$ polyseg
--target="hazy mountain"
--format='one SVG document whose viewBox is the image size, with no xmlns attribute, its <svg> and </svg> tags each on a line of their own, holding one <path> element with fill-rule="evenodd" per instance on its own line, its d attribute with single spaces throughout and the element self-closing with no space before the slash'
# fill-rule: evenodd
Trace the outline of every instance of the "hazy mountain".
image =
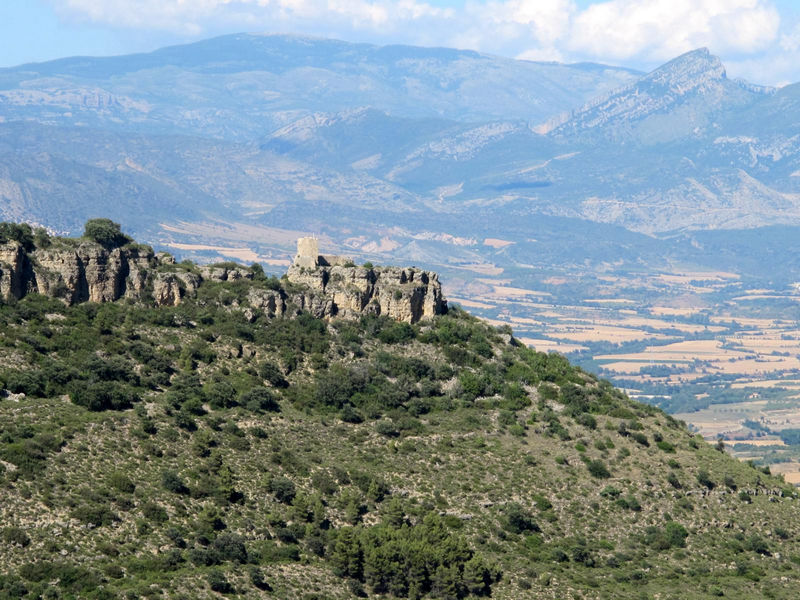
<svg viewBox="0 0 800 600">
<path fill-rule="evenodd" d="M 702 137 L 717 125 L 715 121 L 719 116 L 751 105 L 762 97 L 775 91 L 770 88 L 761 88 L 742 82 L 729 80 L 721 61 L 704 48 L 682 55 L 620 90 L 595 100 L 579 110 L 568 120 L 553 131 L 555 135 L 585 141 L 581 136 L 603 142 L 620 143 L 632 142 L 647 145 L 654 145 L 681 139 Z"/>
<path fill-rule="evenodd" d="M 729 79 L 721 62 L 704 49 L 688 53 L 647 74 L 602 65 L 565 65 L 519 61 L 442 48 L 385 47 L 289 36 L 234 35 L 138 55 L 104 58 L 73 58 L 0 70 L 0 218 L 36 221 L 63 232 L 77 232 L 87 217 L 103 214 L 127 222 L 134 233 L 155 243 L 176 237 L 175 226 L 194 242 L 269 243 L 258 227 L 320 232 L 335 247 L 356 253 L 413 257 L 438 247 L 441 260 L 495 262 L 504 268 L 514 265 L 513 252 L 481 246 L 481 239 L 494 236 L 523 244 L 535 229 L 538 239 L 560 240 L 545 253 L 576 251 L 574 240 L 612 236 L 604 255 L 625 245 L 623 231 L 662 237 L 680 232 L 800 224 L 799 86 L 776 90 Z M 670 253 L 711 261 L 685 246 L 657 251 L 636 236 L 629 259 L 648 263 Z"/>
<path fill-rule="evenodd" d="M 295 36 L 239 34 L 221 37 L 183 46 L 165 48 L 152 53 L 106 58 L 76 57 L 0 70 L 0 100 L 5 120 L 33 118 L 44 122 L 74 125 L 102 125 L 110 128 L 163 133 L 181 132 L 227 139 L 254 139 L 315 111 L 335 112 L 365 105 L 401 117 L 430 117 L 474 121 L 512 118 L 538 122 L 580 105 L 599 94 L 636 79 L 637 71 L 591 64 L 571 65 L 518 61 L 459 50 L 400 46 L 377 46 Z"/>
</svg>

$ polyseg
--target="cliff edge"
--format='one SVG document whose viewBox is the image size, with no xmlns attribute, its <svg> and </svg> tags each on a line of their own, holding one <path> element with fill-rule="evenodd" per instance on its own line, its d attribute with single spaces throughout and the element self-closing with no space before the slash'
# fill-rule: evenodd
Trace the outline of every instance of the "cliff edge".
<svg viewBox="0 0 800 600">
<path fill-rule="evenodd" d="M 287 274 L 288 282 L 304 287 L 312 293 L 305 298 L 316 306 L 310 311 L 320 316 L 338 316 L 349 317 L 367 313 L 387 316 L 395 320 L 412 323 L 447 312 L 447 305 L 436 273 L 416 268 L 357 266 L 345 257 L 320 255 L 315 238 L 300 238 L 298 242 L 298 252 Z"/>
<path fill-rule="evenodd" d="M 252 280 L 264 275 L 258 268 L 228 263 L 210 265 L 178 264 L 168 253 L 155 253 L 151 247 L 129 242 L 115 248 L 90 239 L 47 238 L 45 243 L 37 243 L 23 235 L 16 235 L 18 239 L 0 238 L 0 300 L 9 301 L 34 293 L 59 298 L 69 305 L 84 302 L 109 302 L 126 299 L 162 306 L 176 306 L 185 299 L 194 297 L 202 282 Z M 271 317 L 292 317 L 306 310 L 318 318 L 356 318 L 363 314 L 384 315 L 396 320 L 412 323 L 447 311 L 447 303 L 443 296 L 437 274 L 414 268 L 355 266 L 348 258 L 319 256 L 315 238 L 301 238 L 298 243 L 298 254 L 284 279 L 276 280 L 269 286 L 254 286 L 249 289 L 245 302 L 235 305 L 248 311 L 259 310 Z"/>
</svg>

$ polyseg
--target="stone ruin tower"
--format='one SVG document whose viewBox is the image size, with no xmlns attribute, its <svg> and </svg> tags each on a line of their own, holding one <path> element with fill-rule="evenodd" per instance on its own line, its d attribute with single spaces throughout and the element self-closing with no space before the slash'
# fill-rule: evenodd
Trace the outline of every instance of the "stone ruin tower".
<svg viewBox="0 0 800 600">
<path fill-rule="evenodd" d="M 317 238 L 313 237 L 303 237 L 297 239 L 297 254 L 294 259 L 293 266 L 303 268 L 316 268 L 319 264 L 319 251 Z"/>
<path fill-rule="evenodd" d="M 356 266 L 349 257 L 319 254 L 318 240 L 313 237 L 298 238 L 296 256 L 286 275 L 289 281 L 305 287 L 307 291 L 298 293 L 295 302 L 300 309 L 307 310 L 318 317 L 335 317 L 356 318 L 365 313 L 384 315 L 396 320 L 412 323 L 447 312 L 447 302 L 442 293 L 437 274 L 412 267 L 372 267 Z"/>
</svg>

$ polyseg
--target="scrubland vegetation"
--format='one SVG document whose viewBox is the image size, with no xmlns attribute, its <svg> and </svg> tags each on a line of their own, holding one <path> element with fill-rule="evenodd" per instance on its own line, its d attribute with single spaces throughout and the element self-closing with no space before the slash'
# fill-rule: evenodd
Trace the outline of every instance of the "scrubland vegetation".
<svg viewBox="0 0 800 600">
<path fill-rule="evenodd" d="M 275 288 L 285 284 L 255 268 L 253 280 L 202 283 L 196 297 L 172 309 L 131 302 L 74 305 L 35 295 L 0 306 L 0 564 L 0 598 L 189 598 L 218 596 L 305 598 L 397 597 L 402 598 L 707 598 L 716 596 L 794 598 L 800 567 L 800 503 L 793 488 L 761 469 L 737 461 L 692 435 L 684 425 L 657 409 L 631 401 L 609 383 L 570 365 L 562 356 L 531 351 L 515 341 L 508 328 L 494 328 L 459 310 L 413 326 L 374 316 L 326 322 L 302 313 L 291 319 L 270 319 L 246 306 L 249 286 Z"/>
</svg>

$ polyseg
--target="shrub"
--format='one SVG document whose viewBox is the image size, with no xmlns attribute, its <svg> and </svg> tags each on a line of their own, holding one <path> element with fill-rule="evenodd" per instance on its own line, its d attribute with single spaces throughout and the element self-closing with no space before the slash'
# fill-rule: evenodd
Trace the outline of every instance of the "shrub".
<svg viewBox="0 0 800 600">
<path fill-rule="evenodd" d="M 143 515 L 147 520 L 157 524 L 162 524 L 168 521 L 169 518 L 166 509 L 162 506 L 152 501 L 148 501 L 143 504 L 141 509 Z"/>
<path fill-rule="evenodd" d="M 248 557 L 243 536 L 231 533 L 221 533 L 213 542 L 211 548 L 216 553 L 220 560 L 237 562 L 242 564 L 246 563 Z"/>
<path fill-rule="evenodd" d="M 83 523 L 97 526 L 108 525 L 115 521 L 119 521 L 119 517 L 110 510 L 107 506 L 93 503 L 85 503 L 72 510 L 72 516 Z"/>
<path fill-rule="evenodd" d="M 754 534 L 747 539 L 745 546 L 748 550 L 752 551 L 765 556 L 772 556 L 767 542 L 762 538 L 758 535 Z"/>
<path fill-rule="evenodd" d="M 506 505 L 504 509 L 505 517 L 505 528 L 512 533 L 535 532 L 541 531 L 539 527 L 533 519 L 532 515 L 519 504 L 513 502 Z"/>
<path fill-rule="evenodd" d="M 140 400 L 138 394 L 126 385 L 116 381 L 101 381 L 93 383 L 74 385 L 69 395 L 72 402 L 91 411 L 120 410 L 131 408 L 134 403 Z"/>
<path fill-rule="evenodd" d="M 603 461 L 599 460 L 591 460 L 586 463 L 588 471 L 593 477 L 598 478 L 609 478 L 611 475 L 608 469 Z"/>
<path fill-rule="evenodd" d="M 30 539 L 23 529 L 13 526 L 5 527 L 0 534 L 0 539 L 2 539 L 3 543 L 7 545 L 18 545 L 22 547 L 27 547 L 30 543 Z"/>
<path fill-rule="evenodd" d="M 702 469 L 697 472 L 696 478 L 698 483 L 704 486 L 710 490 L 712 490 L 716 485 L 710 478 L 710 476 L 708 472 Z"/>
<path fill-rule="evenodd" d="M 287 478 L 283 477 L 274 477 L 269 483 L 269 490 L 279 502 L 286 504 L 290 504 L 296 495 L 296 488 L 293 482 Z"/>
<path fill-rule="evenodd" d="M 13 393 L 23 393 L 28 396 L 43 397 L 46 389 L 47 381 L 46 375 L 39 370 L 26 370 L 24 371 L 10 371 L 5 375 L 6 381 L 5 387 Z"/>
<path fill-rule="evenodd" d="M 265 591 L 271 591 L 272 589 L 268 582 L 264 578 L 263 572 L 260 568 L 256 567 L 251 567 L 249 571 L 250 582 L 251 582 L 253 586 L 260 590 Z"/>
<path fill-rule="evenodd" d="M 6 243 L 11 241 L 15 241 L 19 243 L 28 251 L 34 250 L 34 241 L 33 232 L 30 226 L 25 223 L 19 224 L 5 221 L 0 223 L 0 243 Z"/>
<path fill-rule="evenodd" d="M 280 412 L 280 406 L 274 394 L 265 388 L 254 388 L 242 394 L 239 398 L 239 403 L 247 409 L 253 412 Z"/>
<path fill-rule="evenodd" d="M 657 442 L 657 447 L 663 451 L 667 453 L 674 453 L 675 449 L 674 445 L 666 441 L 662 440 Z"/>
<path fill-rule="evenodd" d="M 207 580 L 212 591 L 223 594 L 232 593 L 234 590 L 233 586 L 228 581 L 223 573 L 217 569 L 213 569 L 208 573 Z"/>
<path fill-rule="evenodd" d="M 389 437 L 395 437 L 399 435 L 399 431 L 392 421 L 384 419 L 376 423 L 375 428 L 376 432 L 382 435 Z"/>
<path fill-rule="evenodd" d="M 645 543 L 657 550 L 666 550 L 672 548 L 682 548 L 686 546 L 686 540 L 688 533 L 684 526 L 678 523 L 670 521 L 666 523 L 665 527 L 662 529 L 652 526 L 647 528 L 645 535 Z"/>
<path fill-rule="evenodd" d="M 106 218 L 95 218 L 86 222 L 84 229 L 84 237 L 96 242 L 108 249 L 116 248 L 134 241 L 130 237 L 122 233 L 120 224 L 114 222 Z"/>
<path fill-rule="evenodd" d="M 381 330 L 378 335 L 378 339 L 385 344 L 392 344 L 403 343 L 414 338 L 416 334 L 413 327 L 407 323 L 403 322 L 394 322 Z"/>
<path fill-rule="evenodd" d="M 121 492 L 129 494 L 135 492 L 135 485 L 127 475 L 118 471 L 114 471 L 109 478 L 109 485 Z"/>
<path fill-rule="evenodd" d="M 349 403 L 344 405 L 340 413 L 340 417 L 342 421 L 355 424 L 363 422 L 363 417 L 360 412 Z"/>
<path fill-rule="evenodd" d="M 178 474 L 173 471 L 167 470 L 162 473 L 162 486 L 168 491 L 178 494 L 186 494 L 189 490 Z"/>
<path fill-rule="evenodd" d="M 230 408 L 236 405 L 236 389 L 227 381 L 219 381 L 209 385 L 206 395 L 210 405 L 215 408 L 219 409 L 226 408 Z"/>
<path fill-rule="evenodd" d="M 280 388 L 288 387 L 289 384 L 278 367 L 273 363 L 269 362 L 265 362 L 258 366 L 258 376 L 269 382 L 272 386 Z"/>
</svg>

